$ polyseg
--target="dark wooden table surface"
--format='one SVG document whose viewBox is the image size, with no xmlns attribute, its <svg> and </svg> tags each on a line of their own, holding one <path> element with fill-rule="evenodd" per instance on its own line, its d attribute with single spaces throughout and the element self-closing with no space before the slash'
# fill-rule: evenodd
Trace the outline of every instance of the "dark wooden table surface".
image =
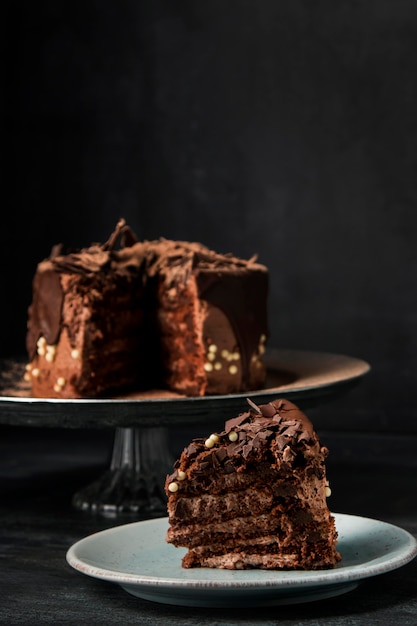
<svg viewBox="0 0 417 626">
<path fill-rule="evenodd" d="M 65 557 L 68 548 L 75 542 L 91 533 L 135 519 L 98 517 L 75 510 L 71 504 L 72 494 L 102 473 L 108 466 L 114 436 L 110 431 L 65 430 L 0 426 L 0 624 L 118 624 L 181 625 L 254 624 L 365 625 L 373 626 L 398 624 L 413 626 L 417 625 L 417 559 L 398 569 L 364 581 L 354 590 L 339 597 L 297 605 L 247 609 L 202 609 L 158 604 L 130 596 L 119 585 L 85 576 L 67 565 Z M 332 486 L 331 507 L 333 511 L 375 518 L 396 524 L 417 536 L 417 463 L 414 437 L 360 433 L 322 432 L 321 438 L 331 450 L 328 471 Z M 182 447 L 181 433 L 176 431 L 172 440 L 176 452 Z M 184 432 L 184 443 L 189 434 Z"/>
</svg>

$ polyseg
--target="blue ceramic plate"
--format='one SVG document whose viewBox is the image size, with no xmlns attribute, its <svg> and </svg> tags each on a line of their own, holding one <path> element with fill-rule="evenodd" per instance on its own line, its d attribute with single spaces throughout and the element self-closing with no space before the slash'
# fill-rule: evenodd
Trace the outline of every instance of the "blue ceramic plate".
<svg viewBox="0 0 417 626">
<path fill-rule="evenodd" d="M 338 548 L 342 555 L 342 560 L 334 569 L 315 571 L 279 571 L 253 570 L 235 571 L 203 568 L 185 569 L 181 567 L 181 559 L 186 551 L 166 543 L 165 537 L 168 526 L 167 517 L 122 525 L 90 535 L 74 544 L 68 551 L 66 556 L 68 564 L 78 571 L 89 576 L 118 584 L 129 593 L 144 599 L 165 604 L 200 607 L 226 607 L 267 606 L 302 603 L 336 596 L 353 590 L 361 580 L 399 568 L 413 559 L 417 553 L 417 540 L 405 530 L 384 522 L 362 517 L 334 513 L 339 537 Z"/>
</svg>

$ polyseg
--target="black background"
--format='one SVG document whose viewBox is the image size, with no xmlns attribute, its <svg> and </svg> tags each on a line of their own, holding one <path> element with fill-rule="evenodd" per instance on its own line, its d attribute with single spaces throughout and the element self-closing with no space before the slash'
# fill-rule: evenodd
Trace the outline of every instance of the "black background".
<svg viewBox="0 0 417 626">
<path fill-rule="evenodd" d="M 373 370 L 355 391 L 320 412 L 321 424 L 386 432 L 416 432 L 417 314 L 416 204 L 417 200 L 417 4 L 412 0 L 378 1 L 241 0 L 200 2 L 193 0 L 5 3 L 3 11 L 3 185 L 0 238 L 1 306 L 0 356 L 23 355 L 27 308 L 31 299 L 31 280 L 37 264 L 58 241 L 76 248 L 106 239 L 122 215 L 142 238 L 164 237 L 200 241 L 215 249 L 248 257 L 255 253 L 270 268 L 270 346 L 341 353 L 367 359 Z"/>
</svg>

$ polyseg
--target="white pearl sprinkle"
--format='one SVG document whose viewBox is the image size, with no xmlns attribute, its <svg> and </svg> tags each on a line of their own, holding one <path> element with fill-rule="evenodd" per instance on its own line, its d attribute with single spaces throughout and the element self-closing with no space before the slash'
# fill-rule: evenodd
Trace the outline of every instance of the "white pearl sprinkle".
<svg viewBox="0 0 417 626">
<path fill-rule="evenodd" d="M 179 487 L 177 483 L 175 482 L 173 482 L 169 484 L 168 489 L 171 493 L 173 493 L 177 492 Z"/>
</svg>

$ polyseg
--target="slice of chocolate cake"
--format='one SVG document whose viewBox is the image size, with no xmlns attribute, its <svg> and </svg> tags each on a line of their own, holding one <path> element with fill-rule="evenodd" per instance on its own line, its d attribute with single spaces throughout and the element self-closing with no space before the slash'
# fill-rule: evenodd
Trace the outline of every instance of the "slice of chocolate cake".
<svg viewBox="0 0 417 626">
<path fill-rule="evenodd" d="M 257 406 L 249 400 L 250 408 L 237 417 L 226 422 L 224 431 L 202 439 L 193 440 L 176 463 L 174 473 L 167 477 L 165 487 L 168 498 L 169 527 L 166 539 L 168 543 L 189 549 L 181 562 L 184 568 L 201 567 L 232 569 L 295 569 L 308 570 L 332 568 L 341 558 L 336 548 L 337 536 L 334 519 L 329 510 L 326 499 L 330 492 L 326 475 L 325 460 L 329 452 L 321 443 L 309 419 L 289 400 L 280 399 L 268 404 Z"/>
</svg>

